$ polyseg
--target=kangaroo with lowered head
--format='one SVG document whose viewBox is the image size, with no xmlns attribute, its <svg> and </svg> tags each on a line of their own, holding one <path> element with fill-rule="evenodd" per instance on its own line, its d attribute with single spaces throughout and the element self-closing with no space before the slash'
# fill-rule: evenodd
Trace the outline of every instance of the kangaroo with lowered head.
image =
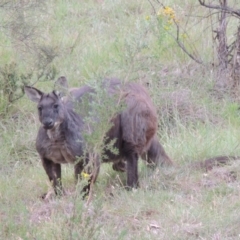
<svg viewBox="0 0 240 240">
<path fill-rule="evenodd" d="M 131 83 L 123 84 L 119 79 L 109 79 L 104 81 L 103 87 L 107 89 L 108 95 L 121 93 L 121 97 L 126 107 L 114 116 L 111 120 L 112 125 L 106 134 L 108 141 L 115 139 L 114 147 L 118 149 L 118 153 L 114 154 L 107 150 L 106 151 L 107 158 L 102 159 L 103 162 L 113 162 L 113 169 L 119 171 L 127 171 L 127 182 L 126 184 L 128 188 L 138 187 L 139 183 L 138 176 L 138 159 L 140 156 L 149 163 L 152 163 L 156 166 L 165 163 L 172 166 L 172 161 L 165 152 L 156 135 L 157 129 L 157 115 L 156 110 L 148 93 L 142 85 L 137 83 Z M 74 108 L 74 101 L 81 101 L 82 97 L 90 93 L 94 93 L 94 89 L 88 86 L 84 86 L 79 88 L 73 88 L 68 91 L 69 97 L 64 97 L 55 90 L 50 93 L 45 93 L 33 87 L 25 86 L 25 93 L 32 101 L 37 103 L 38 114 L 41 125 L 38 132 L 36 142 L 36 148 L 39 154 L 44 168 L 49 179 L 52 183 L 56 194 L 62 193 L 61 172 L 61 164 L 66 163 L 74 163 L 76 180 L 80 176 L 87 161 L 79 161 L 78 158 L 83 156 L 84 150 L 84 140 L 83 133 L 85 125 L 84 118 L 81 114 L 81 109 L 77 112 Z M 98 160 L 96 160 L 91 180 L 93 183 L 98 175 L 100 165 Z M 60 77 L 56 82 L 66 88 L 68 84 L 65 77 Z M 84 190 L 89 190 L 88 187 Z"/>
</svg>

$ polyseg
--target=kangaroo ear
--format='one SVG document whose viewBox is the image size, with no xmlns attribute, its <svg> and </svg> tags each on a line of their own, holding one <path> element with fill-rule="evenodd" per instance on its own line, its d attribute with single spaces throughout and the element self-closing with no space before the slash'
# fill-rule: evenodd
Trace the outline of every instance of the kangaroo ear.
<svg viewBox="0 0 240 240">
<path fill-rule="evenodd" d="M 57 90 L 57 91 L 62 93 L 62 95 L 66 95 L 66 94 L 68 90 L 68 82 L 65 76 L 62 76 L 58 78 L 54 85 L 54 89 Z"/>
<path fill-rule="evenodd" d="M 44 93 L 39 90 L 33 87 L 26 86 L 25 85 L 24 90 L 29 99 L 34 102 L 38 103 L 41 98 L 43 94 Z"/>
</svg>

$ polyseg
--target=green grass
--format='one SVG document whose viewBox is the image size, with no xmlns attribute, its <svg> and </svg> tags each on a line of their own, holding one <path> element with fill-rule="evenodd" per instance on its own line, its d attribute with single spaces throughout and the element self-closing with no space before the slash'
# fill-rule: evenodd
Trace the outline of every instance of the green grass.
<svg viewBox="0 0 240 240">
<path fill-rule="evenodd" d="M 174 34 L 174 27 L 167 31 L 162 28 L 149 1 L 106 0 L 100 1 L 70 1 L 50 0 L 43 8 L 25 9 L 28 22 L 37 26 L 34 38 L 28 40 L 46 47 L 52 48 L 58 53 L 52 64 L 57 68 L 57 77 L 64 74 L 68 79 L 71 86 L 79 86 L 87 82 L 92 82 L 105 77 L 118 77 L 128 81 L 137 81 L 143 84 L 149 83 L 148 89 L 159 112 L 159 137 L 168 155 L 175 161 L 176 165 L 170 168 L 164 167 L 153 171 L 139 160 L 140 188 L 132 191 L 125 191 L 126 177 L 124 173 L 117 173 L 112 170 L 111 164 L 102 164 L 100 175 L 95 185 L 92 203 L 87 206 L 80 193 L 81 184 L 75 186 L 73 174 L 73 166 L 68 165 L 62 166 L 63 184 L 67 194 L 60 198 L 52 196 L 47 200 L 42 200 L 41 196 L 52 189 L 35 149 L 35 140 L 39 124 L 35 105 L 25 97 L 10 105 L 6 113 L 6 101 L 0 91 L 0 239 L 129 239 L 239 239 L 240 233 L 239 203 L 240 183 L 240 160 L 226 166 L 218 167 L 207 173 L 189 168 L 191 163 L 219 155 L 229 155 L 240 156 L 240 123 L 238 104 L 227 95 L 218 99 L 212 90 L 214 83 L 214 74 L 208 64 L 212 60 L 214 54 L 208 22 L 193 16 L 206 12 L 193 0 L 177 1 L 165 0 L 164 5 L 174 7 L 182 31 L 187 33 L 186 48 L 203 60 L 206 66 L 199 66 L 183 53 L 169 34 Z M 17 65 L 20 73 L 28 72 L 36 61 L 37 55 L 34 49 L 25 49 L 10 33 L 12 29 L 6 28 L 0 35 L 1 67 L 14 61 Z M 45 91 L 51 91 L 54 82 L 42 81 L 34 85 Z M 9 20 L 9 13 L 0 8 L 0 18 L 3 22 Z M 230 21 L 230 32 L 234 31 L 235 21 Z M 152 1 L 156 10 L 160 9 L 160 5 Z M 34 82 L 34 75 L 28 82 Z"/>
</svg>

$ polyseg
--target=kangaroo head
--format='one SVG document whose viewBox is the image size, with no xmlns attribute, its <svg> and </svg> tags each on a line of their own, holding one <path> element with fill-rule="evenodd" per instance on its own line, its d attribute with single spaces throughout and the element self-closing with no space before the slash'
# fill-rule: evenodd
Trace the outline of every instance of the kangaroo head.
<svg viewBox="0 0 240 240">
<path fill-rule="evenodd" d="M 28 97 L 31 101 L 36 102 L 37 104 L 39 119 L 42 125 L 45 129 L 53 129 L 64 121 L 65 113 L 65 107 L 64 102 L 62 99 L 62 95 L 55 91 L 50 92 L 52 93 L 45 93 L 33 87 L 25 86 L 25 92 Z"/>
</svg>

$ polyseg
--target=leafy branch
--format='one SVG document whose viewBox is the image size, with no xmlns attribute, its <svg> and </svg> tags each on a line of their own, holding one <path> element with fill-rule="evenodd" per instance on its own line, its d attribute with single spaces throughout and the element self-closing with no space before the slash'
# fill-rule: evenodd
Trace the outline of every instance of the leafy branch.
<svg viewBox="0 0 240 240">
<path fill-rule="evenodd" d="M 179 47 L 183 50 L 183 52 L 193 60 L 199 64 L 203 65 L 203 61 L 199 58 L 198 58 L 192 54 L 192 53 L 188 51 L 184 43 L 181 41 L 180 36 L 180 27 L 176 20 L 174 19 L 172 19 L 176 27 L 176 36 L 173 34 L 169 32 L 168 33 L 175 41 Z M 157 15 L 157 12 L 151 0 L 148 0 L 148 1 L 152 7 L 155 14 Z M 158 0 L 155 1 L 164 9 L 166 8 L 166 6 Z"/>
</svg>

